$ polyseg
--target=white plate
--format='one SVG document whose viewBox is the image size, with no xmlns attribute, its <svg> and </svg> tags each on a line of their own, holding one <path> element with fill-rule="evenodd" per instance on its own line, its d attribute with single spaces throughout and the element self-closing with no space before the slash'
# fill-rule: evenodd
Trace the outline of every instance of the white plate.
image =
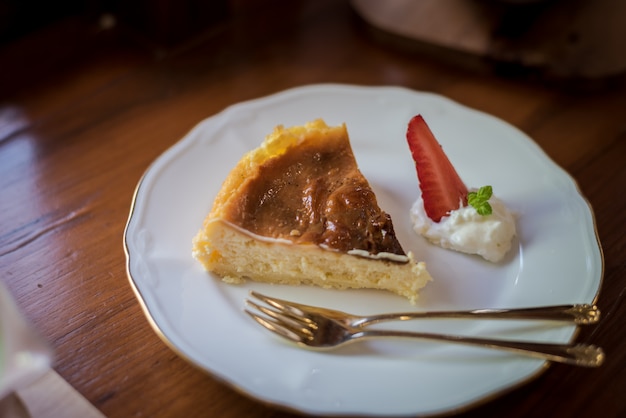
<svg viewBox="0 0 626 418">
<path fill-rule="evenodd" d="M 591 209 L 571 177 L 549 159 L 531 139 L 509 124 L 436 95 L 392 87 L 366 87 L 342 85 L 309 85 L 236 105 L 202 122 L 150 166 L 138 186 L 125 233 L 128 276 L 150 322 L 160 336 L 182 357 L 254 398 L 303 413 L 342 415 L 380 415 L 435 414 L 467 407 L 530 380 L 545 369 L 546 362 L 492 350 L 429 342 L 385 341 L 368 342 L 325 353 L 306 351 L 279 340 L 255 324 L 242 310 L 247 291 L 254 289 L 279 297 L 361 313 L 422 309 L 464 309 L 486 307 L 515 307 L 596 301 L 603 273 L 603 261 Z M 391 214 L 402 245 L 425 261 L 434 279 L 423 291 L 416 307 L 399 296 L 375 291 L 331 291 L 314 288 L 247 284 L 240 286 L 226 285 L 205 272 L 191 256 L 191 240 L 200 227 L 225 176 L 245 152 L 257 146 L 276 124 L 295 125 L 321 117 L 330 125 L 346 122 L 358 164 L 377 194 L 381 207 Z M 519 238 L 505 261 L 495 266 L 479 258 L 436 248 L 411 232 L 408 210 L 419 193 L 416 174 L 405 140 L 405 128 L 411 116 L 422 113 L 465 182 L 471 187 L 492 184 L 494 191 L 518 216 Z M 398 327 L 557 342 L 572 341 L 577 333 L 574 326 L 545 323 L 478 321 L 431 321 L 404 323 Z"/>
</svg>

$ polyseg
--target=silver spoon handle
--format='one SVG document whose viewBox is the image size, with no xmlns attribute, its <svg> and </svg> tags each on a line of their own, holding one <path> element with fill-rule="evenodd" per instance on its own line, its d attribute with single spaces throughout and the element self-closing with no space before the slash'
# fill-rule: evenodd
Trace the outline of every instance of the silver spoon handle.
<svg viewBox="0 0 626 418">
<path fill-rule="evenodd" d="M 593 324 L 598 322 L 600 317 L 600 311 L 595 305 L 585 304 L 576 304 L 572 305 L 565 305 L 512 309 L 481 309 L 466 311 L 444 311 L 393 313 L 362 317 L 351 325 L 361 327 L 375 323 L 386 321 L 422 319 L 430 318 L 491 319 L 548 320 L 572 322 L 581 325 Z"/>
<path fill-rule="evenodd" d="M 542 359 L 568 364 L 587 367 L 597 367 L 603 363 L 605 355 L 602 349 L 593 345 L 578 344 L 574 345 L 562 344 L 539 343 L 482 338 L 415 332 L 376 330 L 362 330 L 356 332 L 352 337 L 356 339 L 373 338 L 387 338 L 391 337 L 402 338 L 413 338 L 456 343 L 503 350 Z"/>
</svg>

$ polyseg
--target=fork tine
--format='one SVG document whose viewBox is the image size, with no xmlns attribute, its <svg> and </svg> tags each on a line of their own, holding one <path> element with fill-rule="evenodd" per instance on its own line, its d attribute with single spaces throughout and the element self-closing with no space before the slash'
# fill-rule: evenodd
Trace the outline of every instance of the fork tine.
<svg viewBox="0 0 626 418">
<path fill-rule="evenodd" d="M 307 312 L 303 308 L 304 306 L 297 303 L 267 296 L 258 292 L 254 291 L 250 291 L 250 296 L 254 297 L 279 310 L 286 314 L 296 318 L 305 321 L 309 325 L 315 325 L 310 319 Z"/>
<path fill-rule="evenodd" d="M 244 310 L 261 325 L 270 330 L 295 342 L 301 342 L 305 340 L 309 340 L 313 338 L 313 329 L 316 328 L 316 324 L 306 318 L 295 315 L 289 310 L 285 311 L 281 309 L 281 305 L 277 303 L 275 304 L 268 303 L 270 307 L 262 306 L 246 298 L 246 303 L 249 307 L 253 308 L 267 316 L 265 317 L 257 314 L 247 309 Z"/>
<path fill-rule="evenodd" d="M 297 343 L 302 342 L 304 337 L 288 328 L 277 321 L 272 319 L 269 319 L 252 312 L 247 309 L 243 310 L 250 316 L 258 323 L 265 328 L 270 331 L 293 342 Z"/>
<path fill-rule="evenodd" d="M 246 304 L 254 308 L 273 319 L 277 322 L 280 322 L 286 325 L 293 329 L 307 329 L 311 326 L 310 322 L 303 318 L 296 316 L 291 315 L 290 312 L 286 312 L 280 309 L 281 308 L 272 309 L 260 305 L 250 300 L 246 300 Z"/>
</svg>

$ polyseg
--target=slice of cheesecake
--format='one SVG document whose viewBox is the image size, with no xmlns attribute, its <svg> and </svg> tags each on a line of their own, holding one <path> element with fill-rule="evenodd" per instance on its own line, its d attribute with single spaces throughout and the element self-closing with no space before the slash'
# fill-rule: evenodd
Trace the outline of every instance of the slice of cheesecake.
<svg viewBox="0 0 626 418">
<path fill-rule="evenodd" d="M 387 290 L 406 297 L 414 304 L 419 291 L 431 279 L 423 262 L 416 262 L 411 252 L 405 253 L 397 239 L 390 216 L 379 208 L 374 191 L 358 168 L 345 125 L 330 127 L 321 119 L 287 129 L 280 125 L 267 137 L 260 147 L 246 154 L 226 178 L 202 227 L 193 240 L 193 255 L 207 270 L 216 274 L 228 283 L 239 283 L 247 279 L 261 282 L 292 285 L 305 284 L 337 289 L 362 288 Z"/>
</svg>

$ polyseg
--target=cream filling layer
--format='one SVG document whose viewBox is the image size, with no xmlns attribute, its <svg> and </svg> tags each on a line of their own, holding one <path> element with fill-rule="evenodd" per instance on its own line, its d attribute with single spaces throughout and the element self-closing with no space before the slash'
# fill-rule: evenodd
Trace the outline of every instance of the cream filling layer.
<svg viewBox="0 0 626 418">
<path fill-rule="evenodd" d="M 379 260 L 387 260 L 399 263 L 408 263 L 410 259 L 407 255 L 402 255 L 386 252 L 382 252 L 375 254 L 369 253 L 368 251 L 361 249 L 352 249 L 346 253 L 350 255 Z M 263 242 L 287 245 L 295 245 L 294 241 L 284 238 L 277 238 L 264 236 L 253 233 L 239 226 L 225 220 L 216 218 L 211 220 L 210 222 L 221 222 L 238 231 L 252 238 Z M 326 245 L 306 244 L 305 245 L 315 246 L 327 251 L 339 252 L 339 250 L 334 249 Z"/>
</svg>

